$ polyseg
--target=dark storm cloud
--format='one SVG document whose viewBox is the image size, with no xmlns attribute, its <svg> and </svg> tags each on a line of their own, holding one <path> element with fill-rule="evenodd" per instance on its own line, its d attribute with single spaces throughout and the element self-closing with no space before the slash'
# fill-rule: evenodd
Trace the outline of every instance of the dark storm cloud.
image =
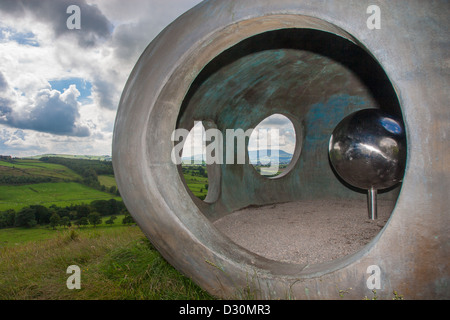
<svg viewBox="0 0 450 320">
<path fill-rule="evenodd" d="M 202 0 L 180 0 L 176 1 L 158 0 L 145 0 L 137 1 L 133 2 L 139 7 L 141 12 L 136 13 L 136 16 L 131 23 L 124 23 L 117 26 L 114 30 L 112 37 L 112 45 L 114 49 L 114 53 L 117 58 L 130 61 L 137 59 L 147 46 L 162 30 L 179 16 L 200 2 Z M 123 2 L 119 5 L 116 4 L 118 11 L 127 2 Z M 120 1 L 116 1 L 118 4 Z"/>
<path fill-rule="evenodd" d="M 29 129 L 37 131 L 50 133 L 58 135 L 63 135 L 83 137 L 89 136 L 90 132 L 88 128 L 84 126 L 79 126 L 76 122 L 79 117 L 77 98 L 77 90 L 73 87 L 62 94 L 55 90 L 51 91 L 47 89 L 41 90 L 36 96 L 34 106 L 30 110 L 15 111 L 9 107 L 0 108 L 0 124 L 4 124 L 13 127 L 23 129 Z"/>
<path fill-rule="evenodd" d="M 93 82 L 93 91 L 97 97 L 97 101 L 100 107 L 108 109 L 113 110 L 117 109 L 118 102 L 113 100 L 114 94 L 116 90 L 115 86 L 110 82 L 100 79 L 95 79 Z"/>
<path fill-rule="evenodd" d="M 113 38 L 113 45 L 115 50 L 114 52 L 117 57 L 121 59 L 127 60 L 131 57 L 138 57 L 140 53 L 144 50 L 146 45 L 151 41 L 153 34 L 152 34 L 154 29 L 150 28 L 142 28 L 142 23 L 130 23 L 128 24 L 124 24 L 117 26 L 114 31 Z M 152 30 L 149 35 L 147 32 L 139 32 L 139 30 Z"/>
<path fill-rule="evenodd" d="M 95 5 L 88 5 L 85 0 L 38 0 L 2 0 L 0 3 L 0 11 L 18 18 L 22 17 L 27 13 L 33 15 L 37 20 L 51 25 L 56 38 L 63 36 L 70 36 L 76 38 L 80 46 L 87 47 L 95 45 L 99 40 L 108 38 L 111 34 L 113 28 L 112 24 Z M 71 5 L 76 5 L 80 7 L 81 15 L 81 30 L 69 30 L 66 23 L 71 14 L 66 13 L 67 9 Z"/>
<path fill-rule="evenodd" d="M 5 115 L 11 113 L 11 100 L 7 98 L 3 97 L 0 96 L 0 121 L 7 116 Z M 9 86 L 7 81 L 1 71 L 0 74 L 0 93 L 7 93 Z"/>
</svg>

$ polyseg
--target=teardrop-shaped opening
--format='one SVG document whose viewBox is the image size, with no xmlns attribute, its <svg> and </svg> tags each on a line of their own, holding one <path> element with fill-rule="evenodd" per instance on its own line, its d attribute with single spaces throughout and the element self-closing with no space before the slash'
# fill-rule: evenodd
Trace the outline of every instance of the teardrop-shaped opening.
<svg viewBox="0 0 450 320">
<path fill-rule="evenodd" d="M 182 149 L 182 172 L 186 185 L 193 195 L 204 201 L 208 194 L 208 190 L 209 186 L 208 181 L 208 176 L 206 164 L 205 150 L 206 146 L 205 141 L 205 129 L 201 121 L 196 121 L 194 127 L 190 130 Z"/>
</svg>

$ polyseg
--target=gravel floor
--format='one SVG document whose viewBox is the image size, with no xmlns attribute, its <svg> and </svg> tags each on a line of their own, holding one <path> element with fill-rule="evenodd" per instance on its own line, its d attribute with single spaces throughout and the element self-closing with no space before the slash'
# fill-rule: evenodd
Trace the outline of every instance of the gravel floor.
<svg viewBox="0 0 450 320">
<path fill-rule="evenodd" d="M 255 253 L 273 260 L 303 264 L 314 264 L 332 260 L 358 251 L 373 239 L 383 227 L 387 221 L 393 209 L 393 202 L 378 201 L 378 219 L 374 221 L 368 219 L 367 202 L 347 201 L 301 201 L 257 207 L 251 207 L 242 209 L 220 219 L 213 224 L 234 242 Z"/>
</svg>

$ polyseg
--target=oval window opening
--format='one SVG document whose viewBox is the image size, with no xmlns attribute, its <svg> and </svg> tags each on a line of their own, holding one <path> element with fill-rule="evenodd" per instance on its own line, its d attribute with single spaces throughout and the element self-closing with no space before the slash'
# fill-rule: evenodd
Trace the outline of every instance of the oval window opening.
<svg viewBox="0 0 450 320">
<path fill-rule="evenodd" d="M 205 146 L 205 129 L 201 121 L 196 121 L 193 128 L 190 131 L 183 146 L 182 155 L 182 172 L 186 185 L 193 195 L 204 201 L 207 196 L 209 186 L 208 181 L 208 177 L 206 163 Z"/>
<path fill-rule="evenodd" d="M 288 171 L 296 148 L 296 133 L 293 124 L 290 119 L 283 115 L 279 114 L 273 114 L 260 122 L 254 129 L 249 140 L 248 149 L 249 161 L 258 173 L 265 177 L 272 178 L 280 176 Z"/>
</svg>

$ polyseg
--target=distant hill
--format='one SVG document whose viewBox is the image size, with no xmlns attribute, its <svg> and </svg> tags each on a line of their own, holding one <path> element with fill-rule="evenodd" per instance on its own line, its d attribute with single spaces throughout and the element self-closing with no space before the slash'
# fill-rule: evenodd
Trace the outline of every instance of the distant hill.
<svg viewBox="0 0 450 320">
<path fill-rule="evenodd" d="M 65 158 L 76 159 L 93 160 L 108 161 L 112 161 L 112 157 L 108 155 L 102 155 L 98 156 L 90 155 L 77 155 L 57 154 L 45 154 L 41 155 L 38 155 L 26 157 L 22 158 L 25 159 L 39 159 L 43 157 L 56 157 Z"/>
<path fill-rule="evenodd" d="M 286 164 L 290 163 L 291 159 L 292 159 L 293 155 L 282 150 L 278 150 L 278 157 L 276 157 L 276 149 L 271 154 L 271 150 L 259 150 L 259 159 L 258 156 L 258 151 L 249 151 L 249 157 L 250 163 L 254 164 L 258 164 L 258 162 L 268 164 L 272 161 L 272 163 Z M 198 154 L 191 157 L 182 157 L 182 161 L 185 165 L 195 161 L 199 163 L 206 160 L 202 154 Z"/>
<path fill-rule="evenodd" d="M 44 183 L 50 182 L 73 181 L 81 180 L 83 178 L 79 174 L 65 166 L 58 164 L 45 163 L 35 159 L 11 159 L 7 161 L 0 160 L 0 185 L 16 185 L 21 184 Z M 2 198 L 0 194 L 0 199 Z"/>
<path fill-rule="evenodd" d="M 250 163 L 255 164 L 259 163 L 258 162 L 267 164 L 271 163 L 288 164 L 292 159 L 293 155 L 282 150 L 278 150 L 278 156 L 277 154 L 277 150 L 274 150 L 272 154 L 270 150 L 261 150 L 257 151 L 249 151 L 249 157 Z M 258 151 L 259 153 L 259 158 L 258 155 Z"/>
</svg>

